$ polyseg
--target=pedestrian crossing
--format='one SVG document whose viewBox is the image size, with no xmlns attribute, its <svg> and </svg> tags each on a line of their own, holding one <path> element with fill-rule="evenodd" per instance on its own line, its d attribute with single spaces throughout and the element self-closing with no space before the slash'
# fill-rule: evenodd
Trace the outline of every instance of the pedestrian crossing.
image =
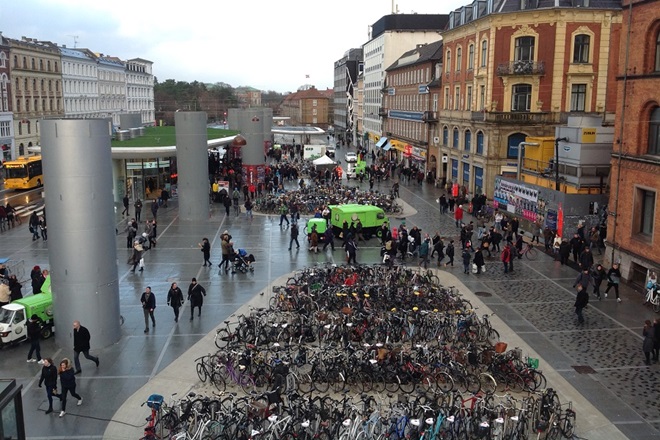
<svg viewBox="0 0 660 440">
<path fill-rule="evenodd" d="M 14 208 L 15 212 L 15 216 L 22 217 L 29 217 L 33 212 L 37 212 L 37 214 L 41 215 L 44 209 L 44 202 L 45 201 L 42 200 L 26 205 L 17 206 Z"/>
</svg>

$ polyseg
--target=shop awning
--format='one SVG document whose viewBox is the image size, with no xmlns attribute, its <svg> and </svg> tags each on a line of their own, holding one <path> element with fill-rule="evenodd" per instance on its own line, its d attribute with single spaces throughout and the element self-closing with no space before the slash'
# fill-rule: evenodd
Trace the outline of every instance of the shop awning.
<svg viewBox="0 0 660 440">
<path fill-rule="evenodd" d="M 387 151 L 391 149 L 391 144 L 388 142 L 381 148 L 385 151 Z"/>
<path fill-rule="evenodd" d="M 384 146 L 387 142 L 388 138 L 386 137 L 381 137 L 377 143 L 374 145 L 378 148 L 380 148 Z"/>
</svg>

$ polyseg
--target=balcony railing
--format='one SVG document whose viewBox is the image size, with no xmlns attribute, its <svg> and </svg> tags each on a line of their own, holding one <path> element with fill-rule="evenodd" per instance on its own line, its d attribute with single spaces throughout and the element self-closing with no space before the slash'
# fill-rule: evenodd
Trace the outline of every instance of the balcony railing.
<svg viewBox="0 0 660 440">
<path fill-rule="evenodd" d="M 492 123 L 511 124 L 556 124 L 561 122 L 561 113 L 557 112 L 541 112 L 537 113 L 525 112 L 472 112 L 471 117 L 472 121 L 479 121 Z"/>
<path fill-rule="evenodd" d="M 511 61 L 504 63 L 499 63 L 497 70 L 497 76 L 522 75 L 545 75 L 545 66 L 543 61 Z"/>
<path fill-rule="evenodd" d="M 422 117 L 422 120 L 427 123 L 437 123 L 438 119 L 437 112 L 431 111 L 425 111 Z"/>
</svg>

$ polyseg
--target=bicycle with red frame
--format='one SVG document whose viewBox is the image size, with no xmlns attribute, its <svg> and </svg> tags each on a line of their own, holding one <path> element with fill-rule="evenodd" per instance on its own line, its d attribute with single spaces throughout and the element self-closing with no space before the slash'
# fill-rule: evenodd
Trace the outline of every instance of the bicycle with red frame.
<svg viewBox="0 0 660 440">
<path fill-rule="evenodd" d="M 156 394 L 151 394 L 145 403 L 144 401 L 141 406 L 147 405 L 151 410 L 151 415 L 146 418 L 147 424 L 144 429 L 143 437 L 139 440 L 156 440 L 161 438 L 156 434 L 156 425 L 161 407 L 163 403 L 163 396 Z"/>
</svg>

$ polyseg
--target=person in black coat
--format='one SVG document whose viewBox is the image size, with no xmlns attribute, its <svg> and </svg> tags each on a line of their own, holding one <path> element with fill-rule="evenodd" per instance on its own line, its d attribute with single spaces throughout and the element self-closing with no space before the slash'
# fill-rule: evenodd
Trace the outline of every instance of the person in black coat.
<svg viewBox="0 0 660 440">
<path fill-rule="evenodd" d="M 178 286 L 176 282 L 172 283 L 167 296 L 167 304 L 173 308 L 175 318 L 175 322 L 178 322 L 179 314 L 179 308 L 183 305 L 184 301 L 183 295 L 181 290 Z"/>
<path fill-rule="evenodd" d="M 477 267 L 477 272 L 475 273 L 479 274 L 482 272 L 482 268 L 485 264 L 483 254 L 481 250 L 482 249 L 478 247 L 475 249 L 475 253 L 473 257 L 473 262 Z"/>
<path fill-rule="evenodd" d="M 57 383 L 58 373 L 57 369 L 53 364 L 53 360 L 50 358 L 43 358 L 43 365 L 40 379 L 38 385 L 40 389 L 44 383 L 49 406 L 45 414 L 49 414 L 53 412 L 53 396 L 60 397 L 57 393 Z"/>
<path fill-rule="evenodd" d="M 151 291 L 151 287 L 146 287 L 145 292 L 142 293 L 140 301 L 142 305 L 145 323 L 145 328 L 144 333 L 149 333 L 149 319 L 151 319 L 154 328 L 156 325 L 154 311 L 156 307 L 156 302 L 155 295 Z"/>
<path fill-rule="evenodd" d="M 74 360 L 76 371 L 74 372 L 78 375 L 81 371 L 81 367 L 79 359 L 79 354 L 82 352 L 86 359 L 94 361 L 98 369 L 99 363 L 99 358 L 89 354 L 91 337 L 87 328 L 81 326 L 80 322 L 76 320 L 73 323 L 74 333 Z"/>
<path fill-rule="evenodd" d="M 78 400 L 77 405 L 80 406 L 83 401 L 82 397 L 76 393 L 76 382 L 74 370 L 69 359 L 65 358 L 60 363 L 59 372 L 61 388 L 60 398 L 62 406 L 61 407 L 61 411 L 58 417 L 63 417 L 66 412 L 66 408 L 67 394 L 70 392 L 72 396 Z"/>
<path fill-rule="evenodd" d="M 559 253 L 559 258 L 561 265 L 564 265 L 568 263 L 570 257 L 571 251 L 571 246 L 569 242 L 565 239 L 563 239 L 561 244 L 560 245 L 558 253 Z"/>
<path fill-rule="evenodd" d="M 36 362 L 32 358 L 32 354 L 36 351 L 36 360 L 41 364 L 43 363 L 40 352 L 40 346 L 41 328 L 40 321 L 39 317 L 35 314 L 33 314 L 30 319 L 27 323 L 27 334 L 29 339 L 31 343 L 31 346 L 27 356 L 27 362 Z"/>
<path fill-rule="evenodd" d="M 589 296 L 586 289 L 583 288 L 582 284 L 577 284 L 577 293 L 576 300 L 574 305 L 576 314 L 578 318 L 578 323 L 580 324 L 584 323 L 584 318 L 582 313 L 584 308 L 588 305 L 589 300 Z"/>
<path fill-rule="evenodd" d="M 203 266 L 207 266 L 207 262 L 209 267 L 211 266 L 211 262 L 209 261 L 211 248 L 208 238 L 204 237 L 206 238 L 203 238 L 202 242 L 198 244 L 203 254 L 204 262 Z"/>
<path fill-rule="evenodd" d="M 192 321 L 194 316 L 194 312 L 195 308 L 198 308 L 198 317 L 201 316 L 201 310 L 203 303 L 203 297 L 206 296 L 206 292 L 204 288 L 199 284 L 197 282 L 196 278 L 192 278 L 192 281 L 188 289 L 188 300 L 190 301 L 191 309 L 191 313 L 190 320 Z"/>
<path fill-rule="evenodd" d="M 33 294 L 41 293 L 41 288 L 45 280 L 41 269 L 39 265 L 34 266 L 30 274 L 31 279 L 31 283 Z"/>
<path fill-rule="evenodd" d="M 8 285 L 10 290 L 11 303 L 12 302 L 23 297 L 21 290 L 22 289 L 22 285 L 17 279 L 16 275 L 9 275 L 9 281 Z"/>
</svg>

